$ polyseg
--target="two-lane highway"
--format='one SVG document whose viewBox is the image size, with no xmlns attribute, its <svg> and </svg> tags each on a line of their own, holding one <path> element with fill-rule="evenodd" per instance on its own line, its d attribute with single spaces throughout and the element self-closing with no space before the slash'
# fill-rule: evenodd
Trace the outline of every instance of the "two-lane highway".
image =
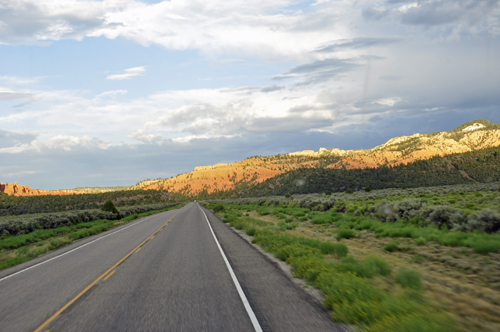
<svg viewBox="0 0 500 332">
<path fill-rule="evenodd" d="M 75 245 L 75 250 L 61 249 L 65 254 L 58 257 L 53 252 L 43 263 L 21 271 L 17 268 L 3 271 L 0 277 L 0 331 L 235 331 L 278 330 L 298 330 L 331 331 L 336 327 L 321 309 L 307 301 L 303 293 L 288 281 L 273 265 L 210 213 L 205 214 L 197 203 L 191 203 L 183 208 L 148 217 L 102 234 Z M 245 306 L 245 295 L 240 294 L 228 266 L 229 262 L 235 265 L 234 274 L 247 294 L 250 305 Z M 279 294 L 275 294 L 277 286 L 272 283 L 286 284 Z M 267 275 L 256 277 L 256 269 Z M 221 249 L 228 255 L 226 263 Z M 220 239 L 221 250 L 214 236 Z M 275 303 L 283 307 L 274 309 Z M 258 319 L 252 316 L 255 309 Z"/>
</svg>

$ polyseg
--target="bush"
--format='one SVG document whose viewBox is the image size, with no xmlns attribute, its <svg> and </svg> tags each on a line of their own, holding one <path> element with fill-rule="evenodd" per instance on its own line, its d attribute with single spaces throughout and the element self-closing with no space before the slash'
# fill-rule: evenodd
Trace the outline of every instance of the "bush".
<svg viewBox="0 0 500 332">
<path fill-rule="evenodd" d="M 349 239 L 355 237 L 356 233 L 351 229 L 339 229 L 337 232 L 337 240 L 341 240 L 343 238 Z"/>
<path fill-rule="evenodd" d="M 217 213 L 225 210 L 224 206 L 222 204 L 218 204 L 214 206 L 213 209 L 214 212 Z"/>
<path fill-rule="evenodd" d="M 412 198 L 408 198 L 400 201 L 390 202 L 386 200 L 381 201 L 376 207 L 376 213 L 379 218 L 383 221 L 389 222 L 393 222 L 401 218 L 406 219 L 411 219 L 417 216 L 420 210 L 423 206 L 423 202 L 419 199 Z"/>
<path fill-rule="evenodd" d="M 344 192 L 347 194 L 353 194 L 353 190 L 349 189 L 348 189 Z"/>
<path fill-rule="evenodd" d="M 432 206 L 425 210 L 421 212 L 421 217 L 428 217 L 429 224 L 438 226 L 440 228 L 445 225 L 450 228 L 465 221 L 465 217 L 462 211 L 452 207 L 446 206 L 436 205 L 438 206 Z"/>
<path fill-rule="evenodd" d="M 364 267 L 366 273 L 372 276 L 377 275 L 387 276 L 387 275 L 391 273 L 392 269 L 392 268 L 389 263 L 386 262 L 383 258 L 376 256 L 367 256 L 364 261 L 363 264 L 363 269 Z"/>
<path fill-rule="evenodd" d="M 395 283 L 400 285 L 405 288 L 408 288 L 416 290 L 422 290 L 423 288 L 421 278 L 419 273 L 413 270 L 403 267 L 401 267 L 398 271 L 395 277 L 394 281 Z"/>
<path fill-rule="evenodd" d="M 470 217 L 466 226 L 465 230 L 470 232 L 475 231 L 479 231 L 489 233 L 495 233 L 500 231 L 500 213 L 494 210 L 488 208 L 480 211 Z"/>
<path fill-rule="evenodd" d="M 246 234 L 250 236 L 254 236 L 255 235 L 256 229 L 255 227 L 248 227 L 246 230 Z"/>
<path fill-rule="evenodd" d="M 365 188 L 365 192 L 371 192 L 372 189 L 368 186 Z"/>
<path fill-rule="evenodd" d="M 428 242 L 427 241 L 425 238 L 421 237 L 420 237 L 416 239 L 415 242 L 418 245 L 424 245 Z"/>
<path fill-rule="evenodd" d="M 384 250 L 389 251 L 387 252 L 392 252 L 400 250 L 400 249 L 397 242 L 395 241 L 393 241 L 384 246 Z"/>
</svg>

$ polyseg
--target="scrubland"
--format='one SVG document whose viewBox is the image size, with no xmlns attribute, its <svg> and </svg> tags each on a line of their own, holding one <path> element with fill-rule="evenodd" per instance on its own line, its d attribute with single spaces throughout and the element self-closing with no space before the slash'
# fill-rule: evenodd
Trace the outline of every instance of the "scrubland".
<svg viewBox="0 0 500 332">
<path fill-rule="evenodd" d="M 252 241 L 290 265 L 295 276 L 306 280 L 310 285 L 319 289 L 324 297 L 323 305 L 331 312 L 331 319 L 368 331 L 500 331 L 500 224 L 499 201 L 500 193 L 496 187 L 468 188 L 455 187 L 426 188 L 419 191 L 398 190 L 379 192 L 367 192 L 351 195 L 314 195 L 307 197 L 274 197 L 245 200 L 206 203 L 222 220 L 254 237 Z"/>
</svg>

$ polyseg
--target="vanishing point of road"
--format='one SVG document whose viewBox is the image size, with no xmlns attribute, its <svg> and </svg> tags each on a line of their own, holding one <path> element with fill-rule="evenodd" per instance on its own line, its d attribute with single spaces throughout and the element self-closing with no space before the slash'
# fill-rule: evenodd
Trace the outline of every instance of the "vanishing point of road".
<svg viewBox="0 0 500 332">
<path fill-rule="evenodd" d="M 12 268 L 0 271 L 0 332 L 40 331 L 63 332 L 76 331 L 300 331 L 341 331 L 341 326 L 332 323 L 327 313 L 277 267 L 208 210 L 195 203 L 191 203 L 182 208 L 146 217 L 97 235 L 77 241 L 69 245 Z"/>
</svg>

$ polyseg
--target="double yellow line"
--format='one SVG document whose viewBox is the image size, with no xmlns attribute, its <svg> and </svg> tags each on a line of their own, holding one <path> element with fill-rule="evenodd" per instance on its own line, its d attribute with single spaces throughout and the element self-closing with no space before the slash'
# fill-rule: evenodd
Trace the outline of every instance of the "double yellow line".
<svg viewBox="0 0 500 332">
<path fill-rule="evenodd" d="M 139 250 L 147 241 L 151 239 L 160 231 L 166 226 L 167 226 L 170 221 L 174 219 L 178 215 L 176 215 L 170 219 L 155 232 L 135 248 L 119 261 L 110 268 L 103 274 L 94 281 L 76 296 L 60 309 L 34 331 L 35 332 L 39 332 L 47 325 L 84 294 L 93 286 L 104 277 L 111 271 L 113 271 L 119 265 L 131 255 L 135 252 Z M 112 276 L 110 274 L 108 277 Z"/>
</svg>

